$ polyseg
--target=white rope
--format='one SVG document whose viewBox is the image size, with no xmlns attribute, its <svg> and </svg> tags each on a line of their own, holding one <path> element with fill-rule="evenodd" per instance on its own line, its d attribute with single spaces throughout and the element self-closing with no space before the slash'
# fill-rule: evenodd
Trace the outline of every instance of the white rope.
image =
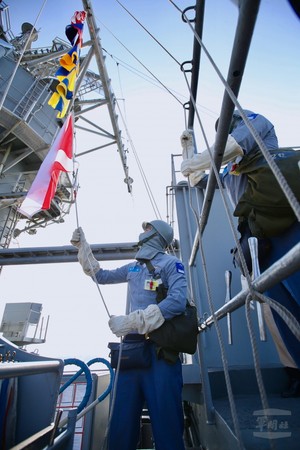
<svg viewBox="0 0 300 450">
<path fill-rule="evenodd" d="M 109 318 L 111 317 L 111 315 L 106 304 L 104 297 L 99 286 L 99 284 L 97 280 L 90 261 L 88 257 L 87 259 L 90 267 L 91 277 L 95 284 L 101 299 L 105 309 Z M 76 196 L 75 202 L 76 218 L 77 228 L 79 228 L 79 218 L 77 201 L 77 197 Z"/>
<path fill-rule="evenodd" d="M 107 442 L 109 431 L 111 421 L 115 403 L 117 385 L 119 374 L 120 366 L 122 351 L 122 338 L 120 338 L 120 345 L 118 361 L 116 371 L 115 369 L 115 374 L 113 386 L 111 395 L 110 410 L 108 418 L 107 426 L 106 427 L 104 440 L 102 446 L 102 450 L 106 450 L 107 448 L 108 442 Z M 93 271 L 92 266 L 88 258 L 87 258 L 89 262 L 91 274 L 91 278 L 92 278 L 97 288 L 99 294 L 108 316 L 110 318 L 111 316 L 100 288 L 94 272 Z M 77 196 L 75 199 L 76 221 L 77 227 L 79 227 L 79 216 L 78 211 Z M 78 415 L 77 421 L 80 417 Z"/>
<path fill-rule="evenodd" d="M 87 259 L 89 262 L 90 269 L 91 273 L 91 277 L 95 283 L 96 286 L 106 311 L 109 318 L 111 317 L 111 314 L 110 314 L 103 295 L 100 288 L 90 262 L 88 258 Z M 75 166 L 77 163 L 75 159 L 75 158 L 77 143 L 75 130 L 74 129 L 74 134 L 75 150 L 73 153 L 73 168 L 74 178 L 75 176 L 75 172 L 76 174 L 75 182 L 78 182 L 78 170 L 75 171 Z M 74 199 L 75 208 L 76 222 L 76 227 L 79 228 L 80 226 L 78 207 L 77 196 L 77 192 Z M 74 111 L 73 111 L 69 114 L 73 114 L 73 121 L 74 119 Z"/>
<path fill-rule="evenodd" d="M 102 450 L 106 450 L 108 443 L 107 439 L 108 439 L 110 425 L 115 404 L 117 384 L 119 375 L 120 367 L 122 352 L 122 338 L 120 338 L 120 346 L 117 367 L 115 371 L 115 375 L 111 394 L 110 409 L 103 442 L 102 446 Z M 93 271 L 91 263 L 87 257 L 87 259 L 89 262 L 91 274 L 91 278 L 92 278 L 96 286 L 101 299 L 106 311 L 109 318 L 111 317 L 111 315 L 106 304 L 104 297 L 100 288 L 94 272 Z M 78 209 L 77 196 L 76 196 L 75 200 L 76 222 L 77 228 L 80 226 Z M 77 421 L 81 417 L 77 416 Z M 96 402 L 95 406 L 98 404 Z M 74 163 L 74 158 L 73 161 Z"/>
</svg>

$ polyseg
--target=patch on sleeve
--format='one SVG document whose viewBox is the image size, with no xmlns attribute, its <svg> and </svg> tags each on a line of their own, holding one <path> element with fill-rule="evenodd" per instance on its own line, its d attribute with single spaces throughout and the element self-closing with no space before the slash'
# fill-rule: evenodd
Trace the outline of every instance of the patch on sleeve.
<svg viewBox="0 0 300 450">
<path fill-rule="evenodd" d="M 180 273 L 184 274 L 185 272 L 183 264 L 179 262 L 177 262 L 176 265 L 176 270 L 179 274 Z"/>
<path fill-rule="evenodd" d="M 138 265 L 134 265 L 136 266 L 129 267 L 129 272 L 140 272 L 141 269 L 140 268 Z"/>
<path fill-rule="evenodd" d="M 258 114 L 253 113 L 248 115 L 247 116 L 250 121 L 255 119 L 256 118 Z"/>
</svg>

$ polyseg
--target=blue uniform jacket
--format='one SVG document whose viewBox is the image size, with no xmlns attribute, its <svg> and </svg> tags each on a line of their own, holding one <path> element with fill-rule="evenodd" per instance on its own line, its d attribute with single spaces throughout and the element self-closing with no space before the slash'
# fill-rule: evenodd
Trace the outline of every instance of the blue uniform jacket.
<svg viewBox="0 0 300 450">
<path fill-rule="evenodd" d="M 158 253 L 150 262 L 155 267 L 154 278 L 159 279 L 159 275 L 162 282 L 168 289 L 167 297 L 159 303 L 159 307 L 165 319 L 170 319 L 175 316 L 180 314 L 185 310 L 187 295 L 187 284 L 183 264 L 179 259 L 171 255 L 164 253 Z M 96 279 L 99 284 L 105 284 L 128 283 L 128 294 L 129 298 L 130 312 L 140 309 L 145 309 L 151 304 L 156 304 L 156 290 L 149 290 L 149 280 L 153 279 L 153 275 L 150 274 L 147 266 L 136 261 L 112 270 L 106 270 L 101 268 L 96 274 Z"/>
<path fill-rule="evenodd" d="M 274 149 L 278 148 L 278 143 L 273 124 L 268 119 L 261 115 L 254 113 L 251 111 L 245 110 L 248 118 L 268 149 Z M 230 162 L 225 168 L 223 174 L 223 182 L 233 206 L 235 208 L 241 196 L 245 191 L 247 183 L 247 175 L 231 175 L 230 173 L 233 162 Z M 249 130 L 242 120 L 232 132 L 231 135 L 241 147 L 246 155 L 247 154 L 257 147 L 257 143 Z"/>
</svg>

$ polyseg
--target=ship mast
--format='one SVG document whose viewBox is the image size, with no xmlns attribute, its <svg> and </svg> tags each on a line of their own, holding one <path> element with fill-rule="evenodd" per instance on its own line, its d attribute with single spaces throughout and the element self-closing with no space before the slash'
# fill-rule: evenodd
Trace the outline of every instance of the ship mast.
<svg viewBox="0 0 300 450">
<path fill-rule="evenodd" d="M 133 180 L 129 177 L 128 172 L 127 159 L 125 150 L 121 138 L 121 132 L 118 125 L 118 117 L 115 111 L 115 106 L 116 100 L 112 91 L 106 68 L 105 61 L 99 37 L 99 30 L 96 25 L 94 14 L 90 0 L 82 0 L 84 9 L 87 13 L 86 23 L 88 24 L 92 46 L 97 64 L 102 85 L 114 133 L 114 138 L 117 145 L 123 168 L 125 175 L 124 181 L 127 185 L 129 193 L 130 191 L 131 193 Z"/>
</svg>

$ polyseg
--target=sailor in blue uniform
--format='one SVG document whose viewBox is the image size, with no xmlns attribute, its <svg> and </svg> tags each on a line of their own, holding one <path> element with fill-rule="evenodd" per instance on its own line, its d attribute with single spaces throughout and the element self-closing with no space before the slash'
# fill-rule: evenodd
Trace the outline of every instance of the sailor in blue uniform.
<svg viewBox="0 0 300 450">
<path fill-rule="evenodd" d="M 160 327 L 164 321 L 182 313 L 186 308 L 187 284 L 183 265 L 177 257 L 166 253 L 166 249 L 173 240 L 173 229 L 165 222 L 158 219 L 143 224 L 144 231 L 139 237 L 139 248 L 135 261 L 113 270 L 107 270 L 100 268 L 99 262 L 94 258 L 81 228 L 74 231 L 71 243 L 79 248 L 78 257 L 84 272 L 100 284 L 128 283 L 128 296 L 129 314 L 120 316 L 112 316 L 109 321 L 110 328 L 117 337 L 125 336 L 124 342 L 135 340 L 144 341 L 151 352 L 151 367 L 120 370 L 118 377 L 115 397 L 108 435 L 108 450 L 136 450 L 139 441 L 141 413 L 146 404 L 149 412 L 156 450 L 184 450 L 185 446 L 183 441 L 184 423 L 182 404 L 182 368 L 180 358 L 176 357 L 174 362 L 166 361 L 158 352 L 155 344 L 146 339 L 148 333 Z M 156 299 L 156 287 L 162 283 L 167 289 L 167 295 L 158 305 Z M 149 260 L 154 271 L 149 270 Z"/>
<path fill-rule="evenodd" d="M 249 154 L 258 148 L 255 140 L 238 111 L 234 111 L 230 132 L 224 151 L 223 164 L 227 164 L 221 177 L 234 209 L 245 192 L 248 182 L 247 174 L 234 175 L 234 165 L 238 165 L 245 155 Z M 283 394 L 283 396 L 300 396 L 300 346 L 298 340 L 280 316 L 272 308 L 272 313 L 284 345 L 278 341 L 277 334 L 273 336 L 281 360 L 291 379 L 291 389 Z M 191 186 L 195 186 L 206 176 L 204 171 L 210 168 L 210 158 L 208 150 L 195 155 L 190 133 L 186 130 L 181 137 L 183 152 L 183 160 L 181 170 L 184 176 L 189 176 Z M 287 308 L 300 323 L 300 272 L 298 271 L 266 291 L 265 295 L 275 300 Z M 300 241 L 300 225 L 297 221 L 295 215 L 293 224 L 280 234 L 269 237 L 270 243 L 270 251 L 260 263 L 262 272 L 269 267 Z M 243 110 L 247 117 L 265 145 L 269 150 L 278 149 L 278 140 L 272 123 L 264 116 L 248 110 Z"/>
</svg>

